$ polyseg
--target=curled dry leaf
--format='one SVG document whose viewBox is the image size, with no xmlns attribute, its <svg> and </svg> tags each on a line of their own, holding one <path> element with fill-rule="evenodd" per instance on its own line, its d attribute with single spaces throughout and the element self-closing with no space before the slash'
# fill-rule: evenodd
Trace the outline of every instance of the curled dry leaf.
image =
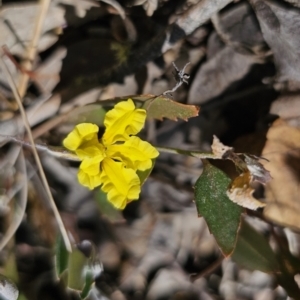
<svg viewBox="0 0 300 300">
<path fill-rule="evenodd" d="M 230 185 L 226 193 L 229 198 L 235 203 L 243 207 L 253 210 L 264 207 L 266 205 L 253 197 L 253 194 L 254 190 L 251 186 L 251 182 L 253 182 L 253 177 L 249 171 L 248 171 L 241 174 L 236 178 L 234 180 Z"/>
<path fill-rule="evenodd" d="M 212 19 L 213 24 L 218 35 L 223 42 L 224 43 L 232 48 L 237 52 L 246 55 L 255 55 L 258 59 L 258 57 L 262 57 L 265 53 L 267 48 L 260 29 L 259 24 L 253 10 L 248 2 L 240 2 L 230 8 L 215 15 Z"/>
<path fill-rule="evenodd" d="M 233 148 L 224 145 L 220 141 L 216 136 L 214 136 L 213 143 L 211 147 L 214 155 L 219 159 L 227 159 L 232 160 L 235 165 L 242 173 L 232 181 L 226 193 L 229 199 L 241 206 L 249 209 L 254 210 L 265 206 L 265 204 L 259 201 L 253 197 L 254 190 L 251 186 L 252 181 L 257 181 L 263 184 L 267 183 L 271 179 L 270 172 L 264 168 L 264 166 L 259 162 L 257 157 L 244 154 L 245 160 L 241 159 L 238 154 L 235 153 Z"/>
<path fill-rule="evenodd" d="M 263 165 L 257 160 L 260 158 L 256 157 L 251 157 L 247 155 L 244 154 L 245 158 L 245 161 L 247 165 L 247 167 L 253 178 L 253 181 L 255 181 L 265 184 L 271 180 L 272 178 L 269 171 L 265 169 Z"/>
<path fill-rule="evenodd" d="M 144 3 L 144 7 L 148 16 L 152 16 L 156 9 L 157 9 L 158 5 L 158 0 L 148 0 Z"/>
<path fill-rule="evenodd" d="M 32 33 L 35 25 L 35 21 L 39 7 L 39 3 L 19 3 L 21 4 L 6 5 L 1 8 L 0 13 L 0 18 L 2 22 L 0 22 L 0 40 L 8 47 L 10 52 L 21 56 L 24 55 L 28 42 L 32 39 Z M 42 32 L 42 38 L 39 42 L 38 47 L 38 51 L 44 50 L 51 46 L 57 39 L 50 35 L 45 35 L 48 32 L 58 27 L 60 28 L 64 26 L 65 22 L 64 15 L 64 8 L 52 4 L 49 9 L 46 17 L 43 23 Z M 47 41 L 44 39 L 48 36 Z"/>
<path fill-rule="evenodd" d="M 300 230 L 300 218 L 299 220 L 300 208 L 299 196 L 300 190 L 300 129 L 291 126 L 281 119 L 277 119 L 267 133 L 267 141 L 262 154 L 269 160 L 268 164 L 268 168 L 272 174 L 273 180 L 266 185 L 266 195 L 267 205 L 264 211 L 265 217 L 273 222 Z"/>
<path fill-rule="evenodd" d="M 96 2 L 98 1 L 88 0 L 55 0 L 56 2 L 74 6 L 76 13 L 78 17 L 83 18 L 86 14 L 87 10 L 91 9 L 93 7 L 97 7 L 100 5 Z"/>
<path fill-rule="evenodd" d="M 213 138 L 213 142 L 211 146 L 212 151 L 214 155 L 216 155 L 217 158 L 222 159 L 230 152 L 233 152 L 233 148 L 231 147 L 226 146 L 220 142 L 220 140 L 214 134 Z"/>
<path fill-rule="evenodd" d="M 299 83 L 300 79 L 299 63 L 298 62 L 300 52 L 299 48 L 300 18 L 300 9 L 289 5 L 284 5 L 283 1 L 272 1 L 250 0 L 251 3 L 254 9 L 260 25 L 265 41 L 267 42 L 273 53 L 274 59 L 278 74 L 277 79 L 279 81 L 295 81 Z"/>
<path fill-rule="evenodd" d="M 284 0 L 287 2 L 297 7 L 300 7 L 300 0 Z"/>
<path fill-rule="evenodd" d="M 66 48 L 61 47 L 56 50 L 51 56 L 36 69 L 36 74 L 40 75 L 36 77 L 35 82 L 37 84 L 38 84 L 42 91 L 46 94 L 47 94 L 51 93 L 54 87 L 56 86 L 60 79 L 59 73 L 61 69 L 62 65 L 62 61 L 65 57 L 67 53 L 67 52 Z"/>
<path fill-rule="evenodd" d="M 118 1 L 114 0 L 99 0 L 105 3 L 110 5 L 116 10 L 123 20 L 126 18 L 125 12 L 124 8 L 120 5 Z"/>
<path fill-rule="evenodd" d="M 254 57 L 241 54 L 235 51 L 230 46 L 226 46 L 215 55 L 214 57 L 203 63 L 197 72 L 193 81 L 189 92 L 188 103 L 193 104 L 202 104 L 209 101 L 211 99 L 220 95 L 235 82 L 242 79 L 249 72 L 251 67 L 259 61 Z"/>
<path fill-rule="evenodd" d="M 159 2 L 158 0 L 132 0 L 134 1 L 130 1 L 130 6 L 134 6 L 143 5 L 144 10 L 145 9 L 147 16 L 151 17 L 156 10 L 158 6 Z"/>
<path fill-rule="evenodd" d="M 216 156 L 215 159 L 227 159 L 231 160 L 240 171 L 243 172 L 247 170 L 247 166 L 245 162 L 234 152 L 234 148 L 226 146 L 220 142 L 220 140 L 215 136 L 214 135 L 212 146 L 211 146 L 213 154 Z"/>
<path fill-rule="evenodd" d="M 196 74 L 189 91 L 188 102 L 192 104 L 201 104 L 221 95 L 233 86 L 236 86 L 250 71 L 253 65 L 263 62 L 263 57 L 265 54 L 266 45 L 264 40 L 256 18 L 249 4 L 245 1 L 231 7 L 218 15 L 214 15 L 212 20 L 218 35 L 212 34 L 209 38 L 207 46 L 207 61 L 202 64 Z M 215 5 L 211 0 L 211 5 Z"/>
<path fill-rule="evenodd" d="M 300 106 L 299 95 L 297 94 L 283 94 L 273 102 L 270 109 L 270 113 L 276 115 L 285 120 L 300 120 Z"/>
</svg>

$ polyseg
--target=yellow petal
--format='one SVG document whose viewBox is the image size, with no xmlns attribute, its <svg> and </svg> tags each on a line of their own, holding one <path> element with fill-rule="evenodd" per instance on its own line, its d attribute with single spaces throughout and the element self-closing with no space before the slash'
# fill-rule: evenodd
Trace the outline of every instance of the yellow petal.
<svg viewBox="0 0 300 300">
<path fill-rule="evenodd" d="M 101 164 L 102 168 L 101 175 L 101 180 L 103 184 L 101 188 L 107 195 L 108 200 L 118 209 L 124 209 L 127 203 L 133 200 L 138 199 L 140 192 L 140 181 L 137 175 L 134 170 L 123 167 L 125 166 L 120 162 L 116 162 L 109 158 L 105 158 Z"/>
<path fill-rule="evenodd" d="M 136 170 L 144 171 L 152 167 L 152 159 L 156 158 L 160 154 L 149 142 L 143 141 L 139 138 L 135 136 L 131 136 L 124 144 L 118 144 L 107 147 L 107 156 L 118 159 L 123 160 L 126 166 L 132 168 Z"/>
<path fill-rule="evenodd" d="M 146 111 L 143 109 L 135 109 L 135 105 L 131 99 L 126 100 L 128 101 L 123 101 L 116 104 L 114 108 L 106 113 L 104 124 L 106 128 L 105 132 L 102 138 L 104 145 L 110 145 L 118 141 L 124 141 L 129 138 L 130 135 L 134 135 L 138 133 L 143 127 L 145 122 L 146 116 Z"/>
<path fill-rule="evenodd" d="M 63 143 L 64 147 L 72 151 L 74 151 L 80 147 L 84 142 L 91 141 L 91 140 L 96 138 L 97 140 L 97 133 L 99 129 L 97 125 L 89 123 L 82 123 L 75 126 L 75 127 L 64 140 Z"/>
<path fill-rule="evenodd" d="M 75 151 L 78 157 L 83 160 L 87 158 L 99 157 L 100 161 L 105 157 L 105 151 L 104 146 L 97 142 L 95 145 L 88 147 L 81 147 Z"/>
<path fill-rule="evenodd" d="M 97 157 L 88 158 L 84 159 L 81 163 L 79 169 L 83 171 L 87 174 L 91 176 L 95 176 L 95 175 L 99 174 L 100 170 L 100 163 L 103 159 L 103 157 L 95 156 Z"/>
<path fill-rule="evenodd" d="M 79 183 L 86 187 L 87 187 L 92 190 L 93 189 L 98 186 L 102 183 L 101 181 L 100 174 L 99 174 L 95 176 L 91 176 L 83 171 L 84 170 L 79 170 L 78 175 L 78 179 Z"/>
</svg>

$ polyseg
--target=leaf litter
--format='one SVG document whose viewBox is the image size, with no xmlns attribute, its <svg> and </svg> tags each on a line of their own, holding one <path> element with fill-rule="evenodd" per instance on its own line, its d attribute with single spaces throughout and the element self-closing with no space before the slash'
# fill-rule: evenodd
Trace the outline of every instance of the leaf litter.
<svg viewBox="0 0 300 300">
<path fill-rule="evenodd" d="M 101 124 L 106 108 L 103 100 L 132 95 L 137 97 L 160 96 L 150 106 L 149 113 L 152 118 L 142 134 L 159 147 L 174 147 L 191 153 L 195 151 L 212 155 L 216 164 L 221 160 L 231 160 L 233 164 L 220 167 L 228 177 L 224 196 L 244 207 L 256 210 L 256 216 L 295 231 L 299 230 L 298 213 L 299 191 L 297 131 L 299 127 L 298 113 L 299 69 L 297 58 L 299 39 L 297 24 L 300 15 L 298 1 L 251 1 L 233 2 L 226 0 L 204 1 L 74 1 L 52 1 L 43 23 L 37 45 L 23 102 L 37 144 L 61 147 L 61 142 L 74 125 L 85 120 L 94 119 Z M 203 218 L 198 218 L 192 188 L 204 168 L 199 158 L 169 153 L 161 154 L 149 179 L 145 182 L 141 199 L 121 213 L 103 206 L 106 197 L 82 189 L 77 183 L 76 174 L 77 164 L 41 153 L 42 161 L 57 206 L 74 241 L 92 240 L 104 268 L 97 283 L 98 299 L 144 299 L 173 298 L 183 294 L 184 299 L 221 298 L 267 299 L 262 296 L 269 292 L 271 298 L 286 297 L 290 290 L 274 289 L 276 276 L 260 275 L 245 270 L 228 259 L 222 263 L 221 253 Z M 14 236 L 15 244 L 6 249 L 11 254 L 15 248 L 22 276 L 18 279 L 21 293 L 30 299 L 44 299 L 43 284 L 50 284 L 68 300 L 60 285 L 44 275 L 53 267 L 52 252 L 55 220 L 50 212 L 45 191 L 36 178 L 31 152 L 24 148 L 24 159 L 29 173 L 21 188 L 30 187 L 25 218 L 22 214 L 10 225 L 21 233 Z M 16 84 L 22 75 L 22 62 L 32 41 L 38 3 L 21 3 L 9 5 L 4 2 L 0 13 L 1 21 L 0 46 L 7 45 L 10 55 L 3 55 Z M 25 130 L 6 79 L 1 69 L 0 80 L 1 112 L 10 117 L 0 123 L 1 134 L 27 141 L 27 137 L 18 136 Z M 257 142 L 262 135 L 267 140 L 263 152 L 254 150 L 254 143 L 245 143 L 242 150 L 235 146 L 235 141 L 251 134 Z M 190 75 L 189 84 L 182 84 L 174 90 L 173 61 L 180 71 L 191 61 L 185 73 Z M 10 143 L 1 136 L 1 163 L 12 152 Z M 0 190 L 9 196 L 6 187 L 11 185 L 12 177 L 4 175 Z M 3 219 L 3 235 L 12 231 L 5 220 L 17 209 L 11 206 L 9 213 Z M 273 234 L 269 223 L 262 221 L 264 225 L 256 228 L 266 236 Z M 37 268 L 30 262 L 38 259 L 44 262 Z M 261 276 L 260 286 L 254 282 L 254 276 Z M 269 112 L 285 119 L 275 121 Z M 300 239 L 296 231 L 292 233 L 293 239 Z M 170 89 L 173 95 L 161 95 Z M 247 240 L 242 236 L 241 241 L 247 245 Z M 191 275 L 195 275 L 196 280 L 190 281 Z M 19 194 L 11 200 L 19 200 Z M 45 223 L 54 224 L 45 228 Z"/>
</svg>

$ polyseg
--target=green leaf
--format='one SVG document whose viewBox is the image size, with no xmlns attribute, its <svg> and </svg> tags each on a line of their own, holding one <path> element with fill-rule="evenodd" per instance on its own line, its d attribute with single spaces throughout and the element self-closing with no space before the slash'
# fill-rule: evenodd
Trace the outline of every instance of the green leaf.
<svg viewBox="0 0 300 300">
<path fill-rule="evenodd" d="M 161 120 L 164 118 L 166 118 L 177 121 L 178 119 L 182 119 L 187 121 L 189 118 L 198 116 L 199 111 L 199 107 L 192 105 L 188 105 L 177 102 L 170 99 L 166 96 L 162 95 L 157 96 L 150 94 L 146 94 L 142 95 L 132 95 L 120 97 L 115 98 L 97 102 L 103 106 L 112 106 L 121 101 L 124 101 L 130 98 L 135 102 L 137 108 L 142 108 L 147 110 L 147 118 L 153 119 L 157 119 Z"/>
<path fill-rule="evenodd" d="M 103 126 L 104 119 L 105 117 L 106 111 L 101 104 L 92 104 L 88 105 L 77 107 L 72 110 L 68 113 L 66 117 L 66 121 L 67 123 L 76 124 L 88 122 L 89 123 L 93 123 L 99 126 Z"/>
<path fill-rule="evenodd" d="M 55 246 L 55 267 L 56 273 L 58 278 L 60 278 L 61 274 L 67 269 L 68 263 L 69 252 L 67 250 L 65 246 L 65 244 L 61 236 L 59 235 L 58 235 Z"/>
<path fill-rule="evenodd" d="M 3 275 L 4 275 L 11 279 L 14 283 L 18 284 L 19 282 L 19 277 L 17 267 L 16 255 L 14 251 L 10 251 L 8 254 L 8 255 L 5 260 L 3 267 L 2 265 L 3 271 Z"/>
<path fill-rule="evenodd" d="M 234 251 L 232 257 L 236 262 L 242 266 L 252 270 L 259 270 L 263 272 L 275 272 L 279 270 L 279 265 L 274 252 L 273 251 L 265 237 L 260 233 L 258 232 L 245 221 L 243 221 L 239 233 L 235 250 Z"/>
<path fill-rule="evenodd" d="M 214 236 L 218 245 L 225 256 L 230 255 L 234 250 L 236 243 L 237 235 L 240 225 L 240 221 L 243 210 L 241 207 L 231 201 L 226 194 L 227 188 L 231 180 L 227 175 L 217 168 L 212 165 L 207 161 L 203 159 L 204 168 L 203 172 L 195 184 L 195 200 L 198 212 L 199 215 L 203 216 L 208 226 L 210 231 Z"/>
<path fill-rule="evenodd" d="M 154 167 L 156 159 L 152 159 L 152 164 L 151 168 L 148 169 L 144 171 L 139 171 L 138 169 L 137 174 L 140 180 L 141 184 L 141 186 L 143 185 L 151 173 Z"/>
<path fill-rule="evenodd" d="M 124 221 L 124 219 L 120 210 L 116 209 L 107 199 L 107 194 L 103 192 L 99 187 L 98 189 L 96 189 L 94 193 L 94 197 L 96 201 L 96 203 L 101 214 L 111 222 L 120 222 Z"/>
<path fill-rule="evenodd" d="M 153 96 L 152 95 L 153 99 L 147 100 L 143 106 L 143 108 L 147 110 L 147 117 L 150 118 L 162 120 L 163 118 L 167 118 L 176 121 L 180 119 L 187 121 L 189 118 L 198 116 L 199 111 L 199 107 L 192 105 L 188 105 L 184 104 L 174 101 L 163 95 L 159 96 Z"/>
<path fill-rule="evenodd" d="M 71 254 L 69 255 L 68 268 L 68 288 L 78 291 L 82 291 L 83 288 L 85 284 L 85 270 L 87 267 L 89 262 L 89 258 L 84 255 L 79 249 L 75 248 Z"/>
<path fill-rule="evenodd" d="M 92 272 L 91 271 L 87 271 L 86 273 L 85 280 L 85 284 L 83 289 L 80 295 L 81 299 L 85 299 L 88 295 L 91 288 L 94 282 L 94 277 Z"/>
</svg>

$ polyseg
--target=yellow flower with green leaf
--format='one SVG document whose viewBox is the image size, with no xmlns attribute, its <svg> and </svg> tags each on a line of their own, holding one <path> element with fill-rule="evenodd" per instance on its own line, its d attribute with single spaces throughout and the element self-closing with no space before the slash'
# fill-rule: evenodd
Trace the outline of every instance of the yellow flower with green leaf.
<svg viewBox="0 0 300 300">
<path fill-rule="evenodd" d="M 104 121 L 105 131 L 100 141 L 98 135 L 99 127 L 91 123 L 86 123 L 78 124 L 70 134 L 64 139 L 63 144 L 66 148 L 76 153 L 81 161 L 78 174 L 78 179 L 81 184 L 91 189 L 93 189 L 98 186 L 106 193 L 109 201 L 117 208 L 124 209 L 128 202 L 138 199 L 141 189 L 141 183 L 136 171 L 144 171 L 152 168 L 152 159 L 156 158 L 159 154 L 157 150 L 150 144 L 135 135 L 143 128 L 146 117 L 146 111 L 143 109 L 136 109 L 133 100 L 129 100 L 120 102 L 111 110 L 107 112 Z"/>
</svg>

